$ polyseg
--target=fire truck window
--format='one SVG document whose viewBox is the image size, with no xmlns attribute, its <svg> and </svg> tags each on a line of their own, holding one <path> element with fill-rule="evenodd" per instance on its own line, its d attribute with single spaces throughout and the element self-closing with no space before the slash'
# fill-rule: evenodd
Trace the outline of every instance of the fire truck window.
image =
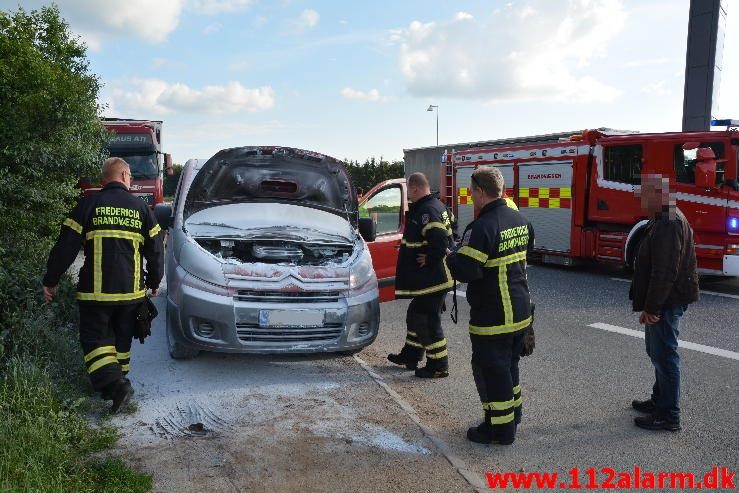
<svg viewBox="0 0 739 493">
<path fill-rule="evenodd" d="M 674 152 L 675 175 L 677 182 L 693 184 L 695 179 L 695 170 L 697 149 L 685 150 L 682 148 L 682 144 L 676 144 Z M 699 147 L 709 147 L 713 149 L 717 159 L 722 159 L 725 154 L 723 142 L 702 142 Z M 725 165 L 724 161 L 717 163 L 717 170 L 716 177 L 718 186 L 724 180 Z"/>
<path fill-rule="evenodd" d="M 624 146 L 613 146 L 605 148 L 604 157 L 604 179 L 606 180 L 631 184 L 639 184 L 642 164 L 642 145 L 626 145 Z"/>
<path fill-rule="evenodd" d="M 157 177 L 158 173 L 158 167 L 156 154 L 144 154 L 120 153 L 119 157 L 123 158 L 130 166 L 132 175 L 134 180 L 141 179 L 152 179 Z"/>
<path fill-rule="evenodd" d="M 399 232 L 401 224 L 401 206 L 402 200 L 401 187 L 394 186 L 382 190 L 375 194 L 364 203 L 359 209 L 360 217 L 370 217 L 374 218 L 377 224 L 377 235 Z"/>
</svg>

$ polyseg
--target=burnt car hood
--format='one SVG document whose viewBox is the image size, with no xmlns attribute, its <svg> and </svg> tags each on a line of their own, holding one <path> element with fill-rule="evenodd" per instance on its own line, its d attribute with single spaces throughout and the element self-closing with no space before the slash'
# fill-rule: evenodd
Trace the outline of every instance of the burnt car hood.
<svg viewBox="0 0 739 493">
<path fill-rule="evenodd" d="M 313 241 L 317 240 L 338 241 L 353 243 L 358 235 L 345 219 L 326 212 L 291 204 L 275 204 L 253 203 L 251 204 L 231 204 L 215 206 L 192 214 L 185 223 L 185 229 L 191 237 L 283 239 L 293 241 Z"/>
<path fill-rule="evenodd" d="M 242 147 L 221 150 L 207 161 L 194 178 L 184 203 L 184 218 L 209 207 L 237 203 L 286 203 L 319 209 L 347 218 L 353 227 L 357 227 L 357 197 L 349 176 L 342 162 L 327 156 L 297 149 L 280 147 Z"/>
</svg>

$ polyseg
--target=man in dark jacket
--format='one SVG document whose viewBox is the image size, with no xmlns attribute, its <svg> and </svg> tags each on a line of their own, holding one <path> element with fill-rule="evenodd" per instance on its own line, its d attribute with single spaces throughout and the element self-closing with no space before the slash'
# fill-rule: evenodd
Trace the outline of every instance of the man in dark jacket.
<svg viewBox="0 0 739 493">
<path fill-rule="evenodd" d="M 454 284 L 444 259 L 452 241 L 452 218 L 445 205 L 432 193 L 427 179 L 422 173 L 413 173 L 408 179 L 408 199 L 412 202 L 407 213 L 404 232 L 397 260 L 395 292 L 397 298 L 412 298 L 407 314 L 407 335 L 405 344 L 400 353 L 387 355 L 390 362 L 415 370 L 415 376 L 422 378 L 439 378 L 448 376 L 448 351 L 441 324 L 441 313 L 447 292 Z M 416 369 L 425 351 L 427 362 L 425 367 Z"/>
<path fill-rule="evenodd" d="M 162 231 L 153 214 L 145 202 L 129 193 L 131 174 L 129 165 L 121 158 L 110 158 L 103 163 L 102 172 L 103 189 L 98 193 L 82 198 L 63 222 L 59 237 L 50 254 L 43 282 L 44 297 L 48 303 L 55 297 L 59 280 L 74 261 L 80 249 L 84 244 L 85 261 L 80 271 L 76 297 L 79 305 L 80 321 L 80 339 L 86 365 L 93 387 L 107 400 L 113 399 L 112 411 L 117 412 L 128 402 L 134 392 L 129 381 L 125 376 L 129 369 L 131 344 L 136 326 L 136 311 L 145 298 L 148 287 L 156 297 L 163 274 Z M 143 262 L 145 257 L 147 271 L 144 277 Z"/>
<path fill-rule="evenodd" d="M 503 198 L 504 178 L 497 168 L 484 167 L 474 171 L 471 178 L 471 192 L 477 217 L 465 230 L 460 248 L 448 255 L 447 262 L 455 280 L 468 283 L 466 297 L 470 306 L 469 330 L 472 347 L 472 371 L 485 416 L 480 426 L 468 428 L 467 438 L 478 443 L 512 444 L 515 440 L 516 426 L 522 418 L 522 400 L 518 365 L 524 342 L 524 332 L 532 323 L 531 305 L 526 273 L 527 251 L 533 246 L 534 234 L 531 224 Z"/>
<path fill-rule="evenodd" d="M 695 249 L 692 230 L 685 217 L 675 204 L 674 192 L 670 192 L 670 179 L 657 175 L 643 175 L 640 189 L 636 193 L 640 197 L 642 209 L 650 218 L 636 254 L 634 274 L 630 291 L 633 310 L 640 312 L 639 322 L 645 325 L 646 351 L 654 366 L 656 379 L 649 399 L 643 401 L 633 400 L 632 407 L 649 415 L 635 418 L 635 424 L 644 429 L 677 431 L 681 429 L 679 401 L 680 387 L 680 359 L 677 351 L 680 319 L 690 303 L 697 301 L 699 291 Z"/>
</svg>

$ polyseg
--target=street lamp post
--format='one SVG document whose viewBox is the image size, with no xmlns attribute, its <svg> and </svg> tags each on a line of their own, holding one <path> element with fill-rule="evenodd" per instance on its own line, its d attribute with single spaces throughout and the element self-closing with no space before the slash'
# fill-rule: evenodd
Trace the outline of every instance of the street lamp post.
<svg viewBox="0 0 739 493">
<path fill-rule="evenodd" d="M 438 105 L 429 105 L 427 109 L 430 112 L 436 110 L 436 147 L 440 146 L 439 145 L 439 141 L 438 134 L 439 136 L 438 125 Z"/>
</svg>

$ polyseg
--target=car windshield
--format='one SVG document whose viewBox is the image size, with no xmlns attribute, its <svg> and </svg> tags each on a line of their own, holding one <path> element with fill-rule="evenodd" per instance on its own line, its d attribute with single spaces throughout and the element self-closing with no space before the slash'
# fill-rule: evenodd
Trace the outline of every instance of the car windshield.
<svg viewBox="0 0 739 493">
<path fill-rule="evenodd" d="M 133 180 L 150 179 L 156 178 L 158 174 L 157 158 L 156 153 L 143 154 L 141 153 L 118 153 L 117 157 L 121 157 L 123 159 L 129 164 L 131 171 Z"/>
</svg>

